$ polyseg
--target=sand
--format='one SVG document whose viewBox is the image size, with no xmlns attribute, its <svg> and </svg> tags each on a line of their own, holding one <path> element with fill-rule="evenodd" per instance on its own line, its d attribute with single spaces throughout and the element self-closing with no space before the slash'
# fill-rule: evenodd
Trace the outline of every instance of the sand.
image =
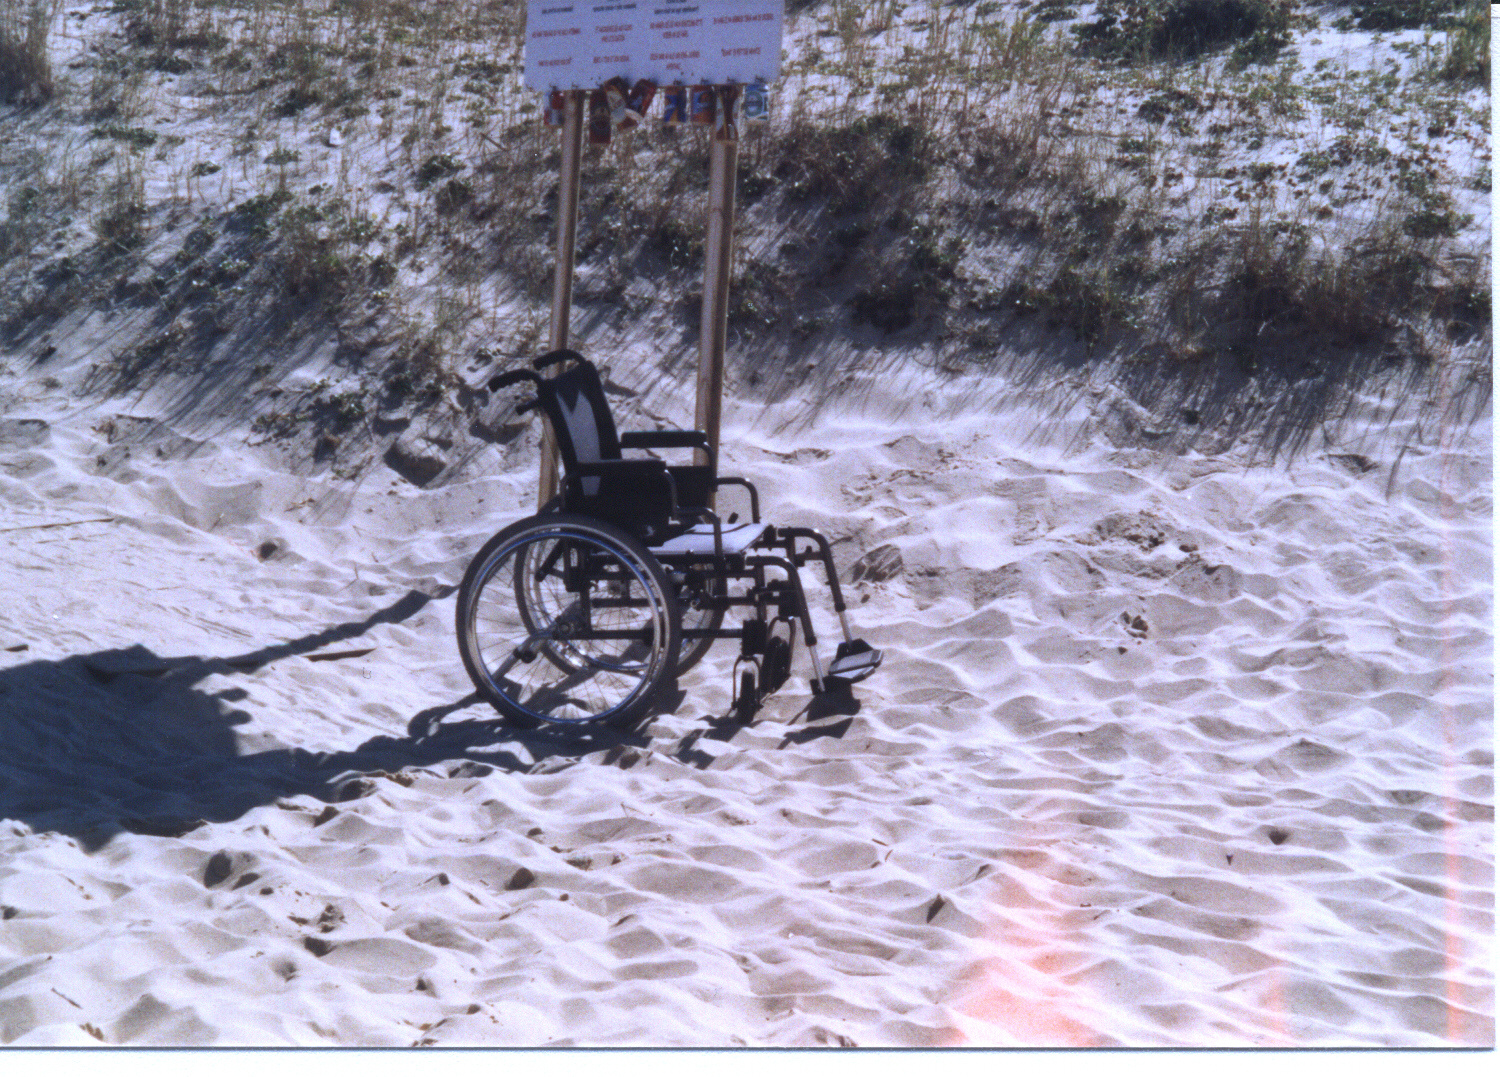
<svg viewBox="0 0 1500 1077">
<path fill-rule="evenodd" d="M 77 394 L 84 364 L 50 383 L 22 375 L 18 356 L 0 400 L 0 744 L 0 1043 L 14 1045 L 1493 1046 L 1491 419 L 1443 420 L 1442 401 L 1397 415 L 1373 397 L 1295 458 L 1270 462 L 1251 440 L 1206 454 L 1159 449 L 1119 391 L 1080 382 L 1048 402 L 989 377 L 852 375 L 835 399 L 813 384 L 769 405 L 736 388 L 726 404 L 723 469 L 759 483 L 768 520 L 822 527 L 834 540 L 860 632 L 888 656 L 848 713 L 809 710 L 807 658 L 748 726 L 728 718 L 733 645 L 719 645 L 642 733 L 507 730 L 472 696 L 452 639 L 452 589 L 485 537 L 528 510 L 537 469 L 535 430 L 474 456 L 420 489 L 377 462 L 353 479 L 297 472 L 245 431 L 185 424 L 151 395 L 99 404 Z M 691 387 L 667 379 L 618 402 L 629 426 L 691 415 Z M 824 591 L 811 587 L 820 626 L 834 627 Z M 618 363 L 613 378 L 642 390 L 646 381 Z"/>
</svg>

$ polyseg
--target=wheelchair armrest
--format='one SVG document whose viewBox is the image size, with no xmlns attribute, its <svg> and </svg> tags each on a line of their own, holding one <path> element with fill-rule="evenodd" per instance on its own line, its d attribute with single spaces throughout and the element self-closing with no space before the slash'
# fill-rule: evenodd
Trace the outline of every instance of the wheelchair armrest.
<svg viewBox="0 0 1500 1077">
<path fill-rule="evenodd" d="M 644 449 L 649 448 L 690 448 L 701 449 L 708 454 L 711 468 L 716 465 L 715 455 L 706 434 L 702 431 L 690 430 L 660 430 L 656 431 L 638 431 L 620 433 L 619 440 L 622 448 Z"/>
<path fill-rule="evenodd" d="M 748 490 L 751 503 L 752 522 L 760 523 L 760 512 L 758 492 L 755 486 L 746 479 L 738 477 L 716 477 L 714 481 L 715 488 L 730 485 L 742 486 Z"/>
<path fill-rule="evenodd" d="M 649 459 L 627 459 L 578 462 L 573 469 L 575 474 L 582 476 L 596 476 L 625 479 L 632 477 L 646 478 L 666 473 L 667 466 L 663 460 Z"/>
</svg>

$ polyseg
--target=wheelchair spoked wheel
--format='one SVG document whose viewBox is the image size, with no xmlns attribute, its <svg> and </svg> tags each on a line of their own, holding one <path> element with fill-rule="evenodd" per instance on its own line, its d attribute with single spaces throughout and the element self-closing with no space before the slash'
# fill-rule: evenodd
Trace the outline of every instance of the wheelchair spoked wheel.
<svg viewBox="0 0 1500 1077">
<path fill-rule="evenodd" d="M 632 724 L 646 713 L 661 685 L 675 673 L 681 645 L 680 618 L 672 587 L 660 565 L 639 541 L 617 528 L 588 517 L 553 512 L 519 521 L 494 536 L 472 561 L 458 592 L 456 622 L 461 658 L 476 688 L 500 713 L 517 724 L 533 727 L 543 722 Z"/>
<path fill-rule="evenodd" d="M 543 633 L 546 627 L 565 617 L 577 601 L 576 594 L 556 583 L 565 568 L 569 551 L 575 549 L 566 538 L 529 543 L 517 551 L 511 573 L 517 610 L 529 634 Z M 594 668 L 607 669 L 622 665 L 633 666 L 635 659 L 598 651 L 565 638 L 553 639 L 544 634 L 538 642 L 541 655 L 563 672 L 571 674 Z M 619 592 L 624 586 L 618 583 L 612 590 Z"/>
</svg>

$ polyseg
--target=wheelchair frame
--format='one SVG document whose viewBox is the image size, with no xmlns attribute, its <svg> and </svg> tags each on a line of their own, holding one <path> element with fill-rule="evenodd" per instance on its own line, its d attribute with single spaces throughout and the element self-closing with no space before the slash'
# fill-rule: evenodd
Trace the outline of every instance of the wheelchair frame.
<svg viewBox="0 0 1500 1077">
<path fill-rule="evenodd" d="M 530 381 L 537 396 L 518 405 L 518 413 L 540 408 L 551 426 L 564 466 L 563 491 L 536 514 L 514 523 L 491 538 L 473 559 L 460 586 L 455 621 L 462 660 L 478 691 L 508 720 L 532 728 L 544 722 L 635 724 L 649 711 L 663 690 L 719 640 L 738 639 L 741 651 L 734 668 L 734 714 L 747 722 L 765 696 L 783 685 L 790 675 L 799 626 L 813 667 L 813 694 L 846 688 L 878 669 L 883 654 L 852 635 L 829 541 L 815 529 L 762 524 L 758 490 L 746 478 L 717 476 L 716 456 L 702 431 L 616 432 L 596 367 L 573 351 L 554 351 L 523 368 L 499 374 L 488 381 L 491 392 Z M 844 636 L 825 671 L 799 570 L 814 560 L 822 565 Z M 751 520 L 723 519 L 707 506 L 714 490 L 739 485 L 749 492 Z M 621 449 L 690 448 L 704 451 L 709 464 L 671 467 L 657 458 L 624 460 Z M 744 610 L 739 628 L 723 627 L 726 613 Z M 549 379 L 536 372 L 561 363 L 565 369 Z"/>
</svg>

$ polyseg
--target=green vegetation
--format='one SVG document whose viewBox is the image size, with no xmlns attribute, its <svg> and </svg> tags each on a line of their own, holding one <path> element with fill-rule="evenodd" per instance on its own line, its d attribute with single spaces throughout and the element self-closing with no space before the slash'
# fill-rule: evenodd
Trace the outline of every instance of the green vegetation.
<svg viewBox="0 0 1500 1077">
<path fill-rule="evenodd" d="M 156 145 L 160 136 L 153 130 L 137 127 L 130 127 L 118 124 L 106 124 L 93 129 L 90 137 L 112 139 L 123 142 L 132 149 L 143 150 Z"/>
<path fill-rule="evenodd" d="M 1130 62 L 1197 55 L 1236 42 L 1237 54 L 1244 62 L 1266 59 L 1290 41 L 1292 31 L 1298 23 L 1296 0 L 1099 0 L 1094 20 L 1074 28 L 1080 47 L 1090 54 Z"/>
<path fill-rule="evenodd" d="M 1479 0 L 1470 0 L 1457 20 L 1450 23 L 1448 41 L 1438 72 L 1442 78 L 1457 82 L 1488 86 L 1490 81 L 1491 31 L 1490 4 Z"/>
<path fill-rule="evenodd" d="M 1382 31 L 1428 28 L 1442 28 L 1450 24 L 1454 13 L 1464 6 L 1469 0 L 1354 0 L 1348 20 L 1350 24 L 1360 29 Z"/>
</svg>

